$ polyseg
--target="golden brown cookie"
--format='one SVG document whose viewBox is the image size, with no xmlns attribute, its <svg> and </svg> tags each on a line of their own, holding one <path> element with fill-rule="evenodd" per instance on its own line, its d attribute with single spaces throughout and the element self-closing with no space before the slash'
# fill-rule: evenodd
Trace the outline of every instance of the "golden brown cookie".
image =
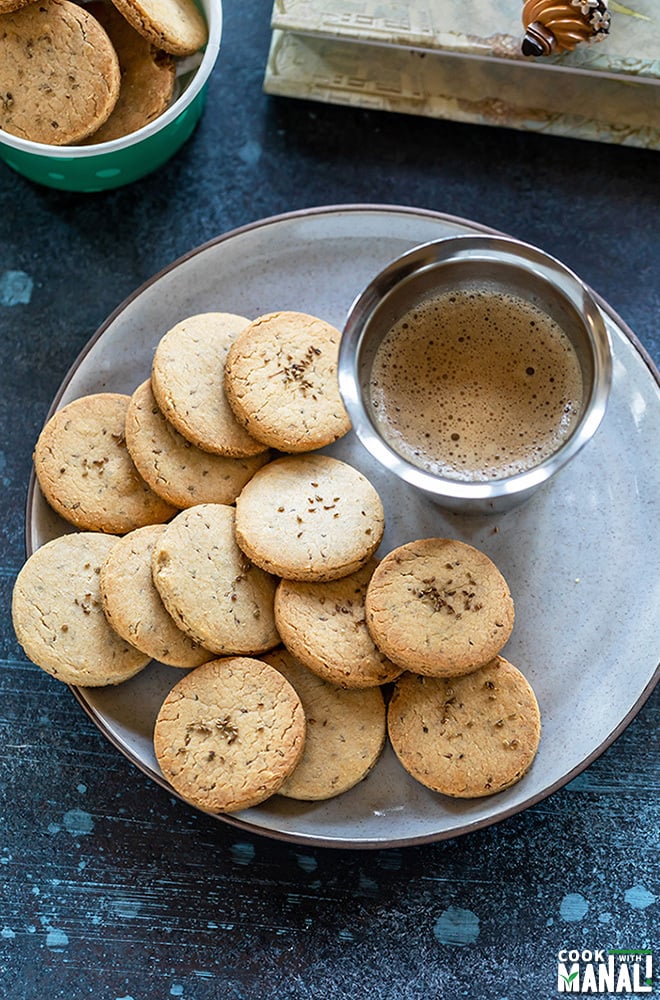
<svg viewBox="0 0 660 1000">
<path fill-rule="evenodd" d="M 101 566 L 117 542 L 115 537 L 98 533 L 80 532 L 63 535 L 47 543 L 33 553 L 19 572 L 13 592 L 12 617 L 16 635 L 27 656 L 45 671 L 64 683 L 92 687 L 118 684 L 132 677 L 145 667 L 151 658 L 120 637 L 110 626 L 103 612 L 99 584 Z"/>
<path fill-rule="evenodd" d="M 189 638 L 176 624 L 167 611 L 153 583 L 151 565 L 154 545 L 166 527 L 159 524 L 139 528 L 118 539 L 102 565 L 100 576 L 100 590 L 103 609 L 110 624 L 119 635 L 150 657 L 168 665 L 181 668 L 193 668 L 211 659 L 213 654 Z"/>
<path fill-rule="evenodd" d="M 238 543 L 251 560 L 268 572 L 287 579 L 307 581 L 327 581 L 350 575 L 366 563 L 379 545 L 384 529 L 384 512 L 378 493 L 369 481 L 351 465 L 325 455 L 309 455 L 288 456 L 265 465 L 243 489 L 236 502 L 236 535 Z"/>
<path fill-rule="evenodd" d="M 176 69 L 174 58 L 158 48 L 136 31 L 111 3 L 94 0 L 85 7 L 102 26 L 108 35 L 117 54 L 121 75 L 121 82 L 118 100 L 108 120 L 85 141 L 94 144 L 113 140 L 129 134 L 139 129 L 161 115 L 170 105 L 174 92 Z"/>
<path fill-rule="evenodd" d="M 514 607 L 507 583 L 493 562 L 482 552 L 460 541 L 443 538 L 428 538 L 411 542 L 394 549 L 382 561 L 374 573 L 367 590 L 366 603 L 367 626 L 376 645 L 395 663 L 407 670 L 432 676 L 455 676 L 468 673 L 492 659 L 502 648 L 511 634 L 514 620 Z"/>
<path fill-rule="evenodd" d="M 305 718 L 299 697 L 281 673 L 262 661 L 246 657 L 216 659 L 189 673 L 178 682 L 166 698 L 157 716 L 154 732 L 155 754 L 163 774 L 181 796 L 196 807 L 209 812 L 232 812 L 255 806 L 277 792 L 300 759 L 305 744 Z"/>
<path fill-rule="evenodd" d="M 46 424 L 39 437 L 34 452 L 34 469 L 45 498 L 58 514 L 80 529 L 122 534 L 146 524 L 164 522 L 176 513 L 176 509 L 151 490 L 138 473 L 126 448 L 125 437 L 125 422 L 130 396 L 116 393 L 100 393 L 77 398 L 55 413 Z"/>
<path fill-rule="evenodd" d="M 341 333 L 325 321 L 303 313 L 291 312 L 276 312 L 259 317 L 239 335 L 229 350 L 225 370 L 225 390 L 230 404 L 237 418 L 252 436 L 272 447 L 287 452 L 305 452 L 327 445 L 347 433 L 350 428 L 350 421 L 339 392 L 337 376 L 337 360 Z"/>
<path fill-rule="evenodd" d="M 335 581 L 318 583 L 280 580 L 275 597 L 275 618 L 278 631 L 285 645 L 299 660 L 320 677 L 333 684 L 346 688 L 361 688 L 377 686 L 391 681 L 401 673 L 401 668 L 390 662 L 373 642 L 366 626 L 365 609 L 366 590 L 377 563 L 373 560 L 354 573 Z"/>
<path fill-rule="evenodd" d="M 296 691 L 301 700 L 307 723 L 305 749 L 295 769 L 279 788 L 278 793 L 289 798 L 311 801 L 327 799 L 343 793 L 365 778 L 375 765 L 384 746 L 386 734 L 386 711 L 381 689 L 347 690 L 328 683 L 309 670 L 287 650 L 281 649 L 265 655 L 264 660 L 282 673 Z"/>
<path fill-rule="evenodd" d="M 217 504 L 202 504 L 184 511 L 172 520 L 154 545 L 152 567 L 154 583 L 170 615 L 194 641 L 218 654 L 258 654 L 276 646 L 280 641 L 275 624 L 273 607 L 276 579 L 251 564 L 236 544 L 234 536 L 234 508 Z"/>
<path fill-rule="evenodd" d="M 126 445 L 138 471 L 151 488 L 168 502 L 182 509 L 202 503 L 233 504 L 240 491 L 256 471 L 269 460 L 269 452 L 243 458 L 232 458 L 203 451 L 181 435 L 159 410 L 148 379 L 134 393 L 128 408 L 126 420 Z"/>
<path fill-rule="evenodd" d="M 95 18 L 82 7 L 67 0 L 41 0 L 2 17 L 2 30 L 0 34 L 0 128 L 12 134 L 34 142 L 61 145 L 79 142 L 97 130 L 109 117 L 118 100 L 120 85 L 120 70 L 116 53 L 108 36 Z"/>
<path fill-rule="evenodd" d="M 208 34 L 206 24 L 202 15 L 193 0 L 111 0 L 135 30 L 163 51 L 179 56 L 191 55 L 206 44 Z"/>
<path fill-rule="evenodd" d="M 536 755 L 541 735 L 540 713 L 534 692 L 523 674 L 505 659 L 499 656 L 467 676 L 452 678 L 435 678 L 406 674 L 395 682 L 395 689 L 388 708 L 388 732 L 394 750 L 405 769 L 421 783 L 434 790 L 453 797 L 470 798 L 494 794 L 514 784 L 526 773 Z"/>
<path fill-rule="evenodd" d="M 203 450 L 232 457 L 243 457 L 266 452 L 266 446 L 252 438 L 237 421 L 226 398 L 223 386 L 223 374 L 227 353 L 233 340 L 250 322 L 244 317 L 227 313 L 205 313 L 192 316 L 178 323 L 159 341 L 154 356 L 151 375 L 152 390 L 161 412 L 182 435 Z"/>
</svg>

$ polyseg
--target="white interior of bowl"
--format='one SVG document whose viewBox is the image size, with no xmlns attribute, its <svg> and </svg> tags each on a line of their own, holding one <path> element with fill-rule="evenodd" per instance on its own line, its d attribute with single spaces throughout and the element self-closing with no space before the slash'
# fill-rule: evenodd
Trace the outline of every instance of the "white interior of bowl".
<svg viewBox="0 0 660 1000">
<path fill-rule="evenodd" d="M 92 145 L 70 145 L 60 146 L 38 143 L 10 134 L 0 129 L 0 143 L 25 152 L 57 159 L 72 159 L 115 152 L 138 143 L 164 128 L 184 111 L 198 94 L 208 79 L 218 56 L 222 32 L 222 0 L 198 0 L 205 14 L 209 31 L 209 37 L 199 67 L 179 96 L 164 113 L 138 130 L 120 138 Z"/>
</svg>

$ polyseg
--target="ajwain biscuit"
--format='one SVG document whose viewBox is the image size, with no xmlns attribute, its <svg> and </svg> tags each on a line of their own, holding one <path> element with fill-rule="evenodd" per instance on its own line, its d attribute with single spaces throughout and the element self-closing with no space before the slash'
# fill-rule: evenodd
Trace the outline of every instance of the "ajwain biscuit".
<svg viewBox="0 0 660 1000">
<path fill-rule="evenodd" d="M 136 529 L 118 539 L 102 564 L 99 582 L 102 606 L 107 619 L 115 631 L 134 646 L 154 659 L 174 667 L 193 668 L 213 658 L 213 654 L 191 639 L 179 628 L 167 611 L 153 582 L 151 566 L 154 545 L 165 529 L 165 525 L 157 524 Z"/>
<path fill-rule="evenodd" d="M 107 34 L 98 22 L 84 7 L 66 0 L 40 0 L 3 16 L 0 28 L 0 128 L 16 136 L 39 143 L 62 145 L 80 142 L 97 130 L 109 117 L 117 102 L 120 90 L 120 68 L 116 52 Z"/>
<path fill-rule="evenodd" d="M 152 491 L 139 474 L 126 448 L 125 423 L 130 396 L 118 393 L 96 393 L 76 399 L 54 413 L 41 431 L 34 450 L 34 468 L 43 495 L 56 512 L 80 529 L 121 534 L 147 524 L 164 522 L 176 513 L 176 508 Z"/>
<path fill-rule="evenodd" d="M 196 807 L 211 812 L 233 812 L 254 806 L 276 793 L 300 760 L 305 744 L 306 721 L 300 699 L 284 675 L 266 663 L 248 656 L 211 660 L 184 676 L 167 695 L 159 711 L 154 727 L 154 746 L 156 758 L 164 776 L 181 796 Z"/>
<path fill-rule="evenodd" d="M 110 116 L 85 142 L 95 144 L 116 139 L 136 131 L 162 114 L 170 105 L 175 88 L 176 64 L 172 56 L 158 48 L 136 31 L 111 3 L 100 0 L 94 0 L 86 6 L 86 10 L 96 18 L 108 35 L 117 55 L 121 74 L 121 81 L 118 99 Z"/>
<path fill-rule="evenodd" d="M 42 669 L 64 683 L 93 687 L 118 684 L 134 676 L 148 664 L 150 658 L 116 633 L 108 622 L 103 611 L 99 585 L 101 566 L 118 540 L 113 536 L 92 532 L 75 532 L 60 536 L 42 546 L 31 555 L 18 574 L 12 596 L 12 619 L 17 638 L 28 657 Z"/>
<path fill-rule="evenodd" d="M 112 0 L 115 6 L 137 32 L 146 38 L 158 48 L 177 56 L 192 55 L 206 44 L 208 34 L 206 22 L 193 0 Z"/>
<path fill-rule="evenodd" d="M 136 467 L 143 478 L 155 492 L 168 502 L 182 509 L 202 503 L 232 504 L 244 486 L 256 471 L 269 460 L 269 451 L 242 458 L 233 458 L 204 451 L 182 436 L 160 410 L 153 395 L 150 380 L 146 380 L 133 392 L 126 416 L 126 445 Z"/>
<path fill-rule="evenodd" d="M 380 543 L 384 529 L 384 514 L 381 500 L 372 484 L 353 466 L 325 455 L 307 454 L 277 459 L 260 469 L 244 488 L 236 501 L 236 537 L 239 545 L 253 562 L 268 572 L 287 579 L 307 581 L 334 580 L 354 572 L 367 562 Z"/>
<path fill-rule="evenodd" d="M 155 350 L 151 373 L 151 387 L 160 410 L 181 435 L 203 450 L 232 457 L 245 457 L 267 451 L 267 446 L 256 440 L 238 423 L 226 398 L 223 386 L 223 374 L 228 350 L 235 337 L 249 324 L 249 320 L 236 314 L 213 312 L 193 315 L 177 323 L 160 340 Z"/>
<path fill-rule="evenodd" d="M 395 752 L 403 766 L 414 778 L 433 790 L 452 797 L 470 798 L 494 794 L 511 786 L 525 774 L 535 757 L 541 737 L 541 722 L 538 704 L 532 688 L 522 673 L 505 659 L 499 656 L 467 676 L 452 678 L 435 678 L 406 673 L 395 682 L 395 689 L 388 707 L 388 733 Z"/>
<path fill-rule="evenodd" d="M 275 647 L 280 641 L 275 624 L 273 607 L 276 579 L 251 563 L 236 543 L 234 533 L 234 507 L 217 504 L 201 504 L 181 512 L 166 527 L 154 545 L 152 559 L 153 580 L 166 608 L 182 630 L 194 641 L 217 654 L 255 655 Z"/>
<path fill-rule="evenodd" d="M 365 600 L 367 587 L 377 564 L 372 558 L 365 566 L 348 576 L 329 582 L 307 582 L 280 580 L 275 596 L 275 618 L 278 631 L 287 649 L 317 675 L 335 685 L 347 688 L 363 688 L 377 686 L 390 682 L 401 673 L 401 668 L 394 664 L 375 646 L 366 626 Z"/>
<path fill-rule="evenodd" d="M 298 764 L 278 790 L 278 794 L 291 798 L 309 801 L 328 799 L 349 790 L 368 775 L 378 760 L 386 740 L 386 713 L 384 700 L 380 689 L 348 690 L 332 685 L 309 670 L 286 649 L 279 649 L 265 655 L 264 660 L 278 670 L 290 683 L 300 697 L 306 720 L 306 738 L 304 751 Z"/>
<path fill-rule="evenodd" d="M 385 556 L 375 571 L 368 586 L 365 603 L 367 627 L 377 647 L 403 669 L 432 676 L 455 676 L 468 673 L 487 662 L 499 653 L 511 634 L 514 621 L 514 605 L 507 583 L 498 569 L 485 553 L 461 541 L 443 538 L 427 538 L 410 542 L 396 548 Z"/>
<path fill-rule="evenodd" d="M 237 418 L 252 436 L 269 446 L 285 452 L 305 452 L 328 445 L 349 431 L 350 421 L 340 396 L 337 377 L 337 360 L 341 335 L 337 329 L 319 318 L 296 312 L 273 312 L 257 318 L 237 337 L 228 352 L 225 369 L 225 389 L 228 400 Z"/>
</svg>

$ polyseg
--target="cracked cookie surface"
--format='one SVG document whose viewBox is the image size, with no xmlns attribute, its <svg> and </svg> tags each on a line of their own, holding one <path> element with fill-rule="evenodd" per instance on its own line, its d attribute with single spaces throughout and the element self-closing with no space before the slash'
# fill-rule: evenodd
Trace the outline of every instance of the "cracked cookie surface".
<svg viewBox="0 0 660 1000">
<path fill-rule="evenodd" d="M 93 133 L 107 120 L 117 103 L 120 89 L 120 69 L 115 49 L 103 28 L 85 8 L 68 0 L 42 0 L 3 16 L 0 34 L 0 128 L 16 136 L 39 143 L 63 145 L 79 142 Z"/>
<path fill-rule="evenodd" d="M 112 4 L 102 0 L 93 0 L 86 8 L 96 19 L 107 33 L 118 57 L 121 75 L 121 84 L 117 102 L 108 120 L 85 141 L 93 144 L 110 141 L 131 134 L 159 116 L 169 107 L 174 93 L 176 72 L 174 57 L 159 49 L 137 32 Z"/>
<path fill-rule="evenodd" d="M 498 656 L 487 664 L 466 676 L 454 678 L 434 678 L 408 674 L 397 680 L 388 708 L 388 732 L 393 748 L 403 766 L 414 778 L 433 790 L 452 797 L 471 798 L 494 794 L 515 784 L 530 767 L 538 749 L 541 736 L 541 719 L 537 701 L 529 682 L 519 670 L 502 657 Z"/>
<path fill-rule="evenodd" d="M 286 649 L 279 649 L 265 655 L 264 660 L 282 673 L 296 691 L 301 700 L 307 724 L 305 748 L 299 763 L 280 788 L 278 793 L 289 798 L 311 801 L 328 799 L 347 791 L 366 777 L 375 765 L 384 746 L 386 735 L 386 711 L 381 689 L 347 690 L 331 684 L 312 672 Z"/>
<path fill-rule="evenodd" d="M 237 418 L 254 437 L 272 447 L 287 452 L 309 451 L 329 444 L 349 431 L 350 422 L 339 392 L 337 377 L 337 362 L 340 338 L 339 331 L 321 319 L 298 312 L 273 312 L 257 318 L 237 338 L 228 353 L 225 371 L 225 388 L 229 402 Z"/>
<path fill-rule="evenodd" d="M 191 639 L 180 629 L 167 611 L 153 582 L 151 565 L 154 546 L 166 527 L 160 524 L 142 527 L 119 538 L 108 554 L 101 568 L 100 579 L 100 590 L 103 608 L 109 622 L 119 635 L 152 658 L 174 667 L 193 668 L 211 659 L 213 654 Z"/>
<path fill-rule="evenodd" d="M 275 614 L 278 630 L 286 647 L 304 664 L 317 675 L 333 684 L 346 688 L 363 688 L 381 685 L 391 681 L 401 673 L 401 668 L 392 663 L 374 644 L 366 626 L 365 601 L 367 586 L 378 562 L 373 559 L 358 571 L 336 581 L 324 582 L 305 582 L 280 580 L 275 597 Z"/>
<path fill-rule="evenodd" d="M 93 687 L 118 684 L 135 675 L 150 661 L 150 657 L 129 644 L 112 629 L 103 612 L 99 583 L 101 566 L 118 540 L 114 536 L 93 532 L 78 532 L 60 536 L 35 551 L 20 570 L 14 588 L 12 602 L 12 618 L 16 635 L 27 656 L 45 671 L 65 683 Z"/>
<path fill-rule="evenodd" d="M 374 642 L 393 662 L 410 671 L 433 676 L 455 676 L 468 673 L 492 659 L 503 648 L 513 629 L 514 607 L 507 583 L 498 569 L 485 553 L 460 541 L 443 538 L 427 538 L 405 544 L 388 553 L 373 574 L 366 594 L 366 622 Z"/>
<path fill-rule="evenodd" d="M 178 510 L 151 490 L 139 474 L 126 448 L 125 423 L 130 396 L 117 393 L 99 393 L 78 398 L 59 410 L 49 419 L 38 438 L 34 453 L 35 472 L 44 497 L 57 513 L 80 529 L 122 534 L 144 525 L 168 520 Z"/>
<path fill-rule="evenodd" d="M 276 646 L 280 640 L 275 626 L 273 604 L 277 580 L 250 562 L 236 543 L 234 533 L 235 508 L 217 504 L 202 504 L 179 513 L 167 526 L 154 545 L 152 561 L 153 580 L 166 608 L 182 630 L 192 639 L 216 654 L 258 654 Z"/>
<path fill-rule="evenodd" d="M 243 457 L 266 452 L 266 446 L 252 437 L 236 419 L 226 397 L 223 386 L 223 374 L 228 350 L 235 338 L 250 322 L 245 317 L 228 313 L 203 313 L 189 317 L 178 323 L 162 337 L 156 348 L 152 364 L 151 385 L 154 396 L 162 413 L 182 435 L 203 450 L 232 457 Z"/>
<path fill-rule="evenodd" d="M 269 452 L 242 458 L 233 458 L 204 451 L 182 436 L 160 410 L 153 395 L 150 380 L 146 380 L 132 395 L 126 418 L 126 445 L 139 472 L 152 489 L 171 504 L 182 509 L 203 503 L 232 504 L 251 476 L 269 460 Z"/>
<path fill-rule="evenodd" d="M 183 677 L 165 699 L 156 719 L 154 734 L 155 754 L 163 774 L 179 794 L 196 807 L 212 812 L 233 812 L 256 805 L 275 794 L 300 760 L 305 744 L 306 722 L 300 698 L 282 674 L 267 663 L 248 657 L 230 657 L 211 661 Z"/>
<path fill-rule="evenodd" d="M 370 558 L 380 543 L 384 528 L 384 514 L 382 504 L 375 488 L 358 470 L 346 463 L 324 455 L 298 455 L 275 460 L 259 470 L 242 491 L 236 502 L 236 535 L 238 543 L 252 561 L 274 575 L 288 579 L 313 581 L 334 580 L 356 571 Z"/>
</svg>

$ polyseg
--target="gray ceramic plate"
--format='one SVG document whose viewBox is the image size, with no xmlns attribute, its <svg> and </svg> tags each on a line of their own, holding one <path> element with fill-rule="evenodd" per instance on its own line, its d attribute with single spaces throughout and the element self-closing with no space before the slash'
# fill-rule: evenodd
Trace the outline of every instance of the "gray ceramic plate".
<svg viewBox="0 0 660 1000">
<path fill-rule="evenodd" d="M 597 435 L 572 464 L 522 508 L 503 515 L 468 519 L 442 512 L 402 483 L 384 476 L 352 434 L 326 450 L 358 467 L 374 482 L 384 501 L 387 523 L 382 552 L 419 536 L 453 536 L 480 547 L 496 562 L 509 582 L 516 605 L 516 625 L 503 653 L 526 674 L 536 692 L 543 717 L 543 738 L 533 767 L 517 785 L 495 796 L 469 801 L 446 799 L 424 788 L 405 773 L 389 748 L 368 778 L 350 792 L 322 803 L 303 804 L 276 797 L 261 806 L 221 819 L 243 829 L 292 841 L 339 847 L 379 847 L 420 843 L 459 835 L 517 813 L 565 784 L 599 755 L 630 722 L 654 686 L 657 671 L 660 544 L 659 485 L 660 400 L 656 373 L 632 334 L 606 304 L 601 302 L 614 343 L 614 380 L 610 406 Z M 121 305 L 94 336 L 65 379 L 53 408 L 92 391 L 132 392 L 148 374 L 156 342 L 173 324 L 196 312 L 221 310 L 253 317 L 271 310 L 288 309 L 313 313 L 340 327 L 355 295 L 388 261 L 416 244 L 439 237 L 487 230 L 474 223 L 420 210 L 376 206 L 338 206 L 280 216 L 234 231 L 197 249 L 158 274 Z M 116 688 L 73 690 L 84 709 L 110 741 L 143 771 L 168 790 L 153 756 L 151 733 L 158 706 L 182 672 L 153 663 L 140 676 Z M 27 551 L 68 529 L 49 509 L 32 481 L 27 501 Z"/>
</svg>

